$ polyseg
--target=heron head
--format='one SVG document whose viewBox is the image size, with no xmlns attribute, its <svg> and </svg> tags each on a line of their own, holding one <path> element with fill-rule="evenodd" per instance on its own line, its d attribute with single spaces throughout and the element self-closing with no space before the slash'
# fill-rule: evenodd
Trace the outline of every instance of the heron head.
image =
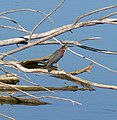
<svg viewBox="0 0 117 120">
<path fill-rule="evenodd" d="M 60 48 L 66 50 L 67 48 L 72 47 L 74 46 L 70 46 L 64 45 Z"/>
</svg>

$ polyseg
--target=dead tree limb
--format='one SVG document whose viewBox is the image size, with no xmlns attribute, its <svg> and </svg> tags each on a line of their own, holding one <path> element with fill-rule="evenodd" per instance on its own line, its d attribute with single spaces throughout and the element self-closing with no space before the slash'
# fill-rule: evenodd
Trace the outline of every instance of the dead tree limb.
<svg viewBox="0 0 117 120">
<path fill-rule="evenodd" d="M 106 19 L 107 20 L 91 20 L 78 23 L 77 24 L 73 26 L 74 25 L 70 24 L 57 28 L 54 29 L 49 31 L 38 34 L 33 34 L 31 38 L 31 40 L 38 39 L 40 39 L 36 41 L 25 46 L 22 46 L 24 47 L 18 49 L 17 51 L 20 51 L 20 49 L 23 50 L 30 47 L 41 43 L 47 40 L 59 35 L 72 30 L 75 29 L 88 26 L 93 26 L 101 24 L 115 24 L 116 26 L 117 22 L 114 22 L 114 20 L 112 21 L 111 19 L 110 21 Z M 17 44 L 21 42 L 25 42 L 27 39 L 28 41 L 29 35 L 25 36 L 24 36 L 17 38 L 13 38 L 5 40 L 0 41 L 0 46 L 10 45 L 13 44 Z"/>
<path fill-rule="evenodd" d="M 85 87 L 89 87 L 92 86 L 100 88 L 110 89 L 117 90 L 117 86 L 113 85 L 109 85 L 101 84 L 93 82 L 91 82 L 87 80 L 85 80 L 81 78 L 74 76 L 70 74 L 65 73 L 67 72 L 59 71 L 52 71 L 52 73 L 55 77 L 68 80 L 73 82 L 77 84 L 79 84 Z"/>
<path fill-rule="evenodd" d="M 23 105 L 36 106 L 34 105 L 38 106 L 36 105 L 41 105 L 50 104 L 48 102 L 44 102 L 36 99 L 26 98 L 17 97 L 11 96 L 0 96 L 0 104 L 5 104 L 18 105 Z"/>
<path fill-rule="evenodd" d="M 9 92 L 7 93 L 12 92 L 19 92 L 15 89 L 13 88 L 17 88 L 23 91 L 48 91 L 43 88 L 39 86 L 33 86 L 19 85 L 10 85 L 13 87 L 5 86 L 0 84 L 0 92 Z M 62 87 L 44 87 L 52 91 L 81 91 L 90 90 L 87 88 L 80 88 L 77 86 L 66 86 Z M 94 90 L 93 88 L 92 90 Z"/>
<path fill-rule="evenodd" d="M 88 86 L 86 87 L 91 86 L 93 86 L 101 88 L 104 88 L 117 90 L 117 86 L 111 85 L 106 85 L 93 82 L 88 81 L 81 78 L 75 76 L 71 74 L 67 73 L 63 71 L 52 70 L 51 72 L 48 72 L 48 69 L 30 69 L 26 68 L 19 64 L 14 62 L 15 61 L 0 61 L 1 63 L 0 64 L 7 65 L 13 65 L 11 66 L 15 67 L 20 70 L 26 73 L 26 72 L 29 73 L 43 73 L 50 74 L 51 75 L 59 78 L 68 80 L 83 86 Z"/>
<path fill-rule="evenodd" d="M 6 83 L 9 84 L 18 84 L 16 83 L 20 82 L 18 78 L 18 77 L 6 74 L 7 75 L 1 75 L 0 78 L 0 82 Z"/>
<path fill-rule="evenodd" d="M 68 31 L 70 31 L 77 28 L 89 26 L 92 26 L 100 24 L 117 24 L 117 22 L 113 22 L 102 20 L 103 21 L 96 20 L 92 20 L 94 21 L 88 21 L 79 23 L 73 26 L 72 24 L 66 25 L 61 27 L 57 29 L 55 29 L 49 32 L 50 35 L 47 36 L 36 41 L 26 45 L 12 50 L 4 53 L 0 56 L 0 59 L 3 59 L 5 56 L 10 55 L 15 53 L 26 49 L 36 45 L 45 41 L 59 35 L 64 33 Z M 36 35 L 33 36 L 32 34 L 32 39 L 38 38 L 38 35 L 34 36 Z M 22 37 L 24 38 L 27 36 Z M 28 35 L 27 37 L 29 37 Z"/>
<path fill-rule="evenodd" d="M 116 8 L 117 6 L 117 5 L 113 6 L 110 6 L 99 9 L 95 10 L 80 16 L 74 20 L 73 25 L 77 24 L 77 22 L 81 19 L 85 17 L 93 14 L 99 12 L 104 11 L 110 9 Z"/>
</svg>

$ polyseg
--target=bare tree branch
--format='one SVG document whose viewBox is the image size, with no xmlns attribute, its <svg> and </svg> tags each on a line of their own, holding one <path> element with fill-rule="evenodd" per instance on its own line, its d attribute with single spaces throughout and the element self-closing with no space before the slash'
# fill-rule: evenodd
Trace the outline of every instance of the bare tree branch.
<svg viewBox="0 0 117 120">
<path fill-rule="evenodd" d="M 38 12 L 43 14 L 44 15 L 48 15 L 46 13 L 39 10 L 37 10 L 26 8 L 21 8 L 23 9 L 11 10 L 3 12 L 0 12 L 0 15 L 2 15 L 16 12 L 20 12 L 25 11 L 34 12 L 38 13 Z M 53 24 L 54 24 L 54 21 L 49 17 L 48 17 Z"/>
<path fill-rule="evenodd" d="M 30 32 L 23 28 L 19 23 L 12 19 L 8 17 L 4 16 L 0 16 L 0 18 L 2 18 L 10 21 L 14 23 L 21 29 L 23 30 L 21 31 L 26 31 L 26 33 L 30 33 Z"/>
<path fill-rule="evenodd" d="M 43 105 L 50 104 L 47 102 L 41 101 L 36 99 L 28 98 L 17 97 L 11 96 L 0 96 L 0 104 L 6 104 L 19 105 L 27 105 L 32 106 Z"/>
<path fill-rule="evenodd" d="M 0 92 L 19 92 L 15 89 L 14 88 L 14 87 L 20 89 L 20 90 L 25 91 L 48 91 L 39 86 L 33 86 L 19 85 L 10 85 L 13 86 L 13 87 L 3 86 L 5 85 L 0 85 Z M 57 91 L 55 90 L 59 91 L 57 90 L 62 91 L 81 91 L 90 90 L 86 88 L 80 88 L 77 86 L 66 86 L 64 87 L 44 87 L 52 91 Z"/>
<path fill-rule="evenodd" d="M 71 74 L 67 73 L 63 71 L 52 70 L 51 72 L 47 72 L 49 71 L 46 69 L 29 69 L 25 68 L 19 64 L 18 64 L 13 61 L 6 61 L 8 62 L 4 61 L 1 61 L 1 64 L 6 65 L 10 65 L 14 66 L 20 70 L 24 72 L 33 73 L 44 73 L 49 74 L 56 77 L 64 79 L 69 80 L 76 83 L 80 85 L 86 86 L 90 87 L 88 86 L 93 86 L 101 88 L 104 88 L 117 90 L 117 86 L 111 85 L 106 85 L 92 82 L 82 79 Z M 15 89 L 17 90 L 16 87 Z"/>
<path fill-rule="evenodd" d="M 17 77 L 13 76 L 12 76 L 9 74 L 5 75 L 1 75 L 0 78 L 0 82 L 6 83 L 9 84 L 16 84 L 20 81 L 19 80 Z"/>
<path fill-rule="evenodd" d="M 0 25 L 1 28 L 4 28 L 16 30 L 21 32 L 25 32 L 25 33 L 29 34 L 30 32 L 24 29 L 19 28 L 10 26 Z"/>
<path fill-rule="evenodd" d="M 92 11 L 86 14 L 82 15 L 75 19 L 75 21 L 73 22 L 73 26 L 74 25 L 81 19 L 85 17 L 93 14 L 99 12 L 110 9 L 115 8 L 117 7 L 117 5 L 113 5 L 115 6 L 110 6 L 99 9 Z"/>
<path fill-rule="evenodd" d="M 114 12 L 109 14 L 105 16 L 104 16 L 99 19 L 100 20 L 108 18 L 117 14 L 117 12 Z"/>
<path fill-rule="evenodd" d="M 53 30 L 50 31 L 48 36 L 45 37 L 38 40 L 34 42 L 21 47 L 15 49 L 7 52 L 0 56 L 0 59 L 2 59 L 6 56 L 12 54 L 13 54 L 20 51 L 28 48 L 41 43 L 47 40 L 59 35 L 71 30 L 82 27 L 88 26 L 92 26 L 100 24 L 117 24 L 117 22 L 113 22 L 102 20 L 104 21 L 94 20 L 92 21 L 82 22 L 76 25 L 72 26 L 72 24 L 66 25 L 59 28 L 57 28 Z M 35 35 L 31 38 L 34 39 L 40 37 L 40 35 L 38 36 L 39 35 Z M 27 39 L 25 38 L 29 36 L 25 36 L 20 39 L 24 38 Z"/>
<path fill-rule="evenodd" d="M 57 71 L 53 70 L 55 71 L 51 71 L 51 74 L 56 75 L 54 76 L 62 79 L 66 79 L 71 81 L 77 84 L 79 84 L 85 87 L 89 87 L 92 86 L 100 88 L 104 88 L 109 89 L 117 90 L 117 86 L 111 85 L 106 85 L 93 82 L 88 81 L 78 77 L 74 76 L 70 74 L 66 74 L 68 73 L 61 71 Z"/>
<path fill-rule="evenodd" d="M 72 41 L 66 40 L 62 40 L 61 39 L 62 43 L 70 45 L 74 45 L 79 47 L 90 51 L 102 53 L 106 54 L 110 54 L 117 55 L 117 51 L 114 51 L 102 49 L 90 47 L 80 43 L 80 39 L 79 41 Z M 38 44 L 41 45 L 54 44 L 60 44 L 58 42 L 51 40 L 50 41 L 46 41 L 42 43 Z M 84 40 L 84 39 L 83 38 L 83 40 Z M 81 39 L 81 41 L 82 41 L 82 40 Z"/>
<path fill-rule="evenodd" d="M 45 98 L 49 98 L 61 100 L 68 101 L 73 103 L 74 106 L 74 104 L 83 105 L 81 103 L 67 98 L 58 97 L 52 96 L 42 96 L 38 98 L 41 98 L 39 99 Z"/>
<path fill-rule="evenodd" d="M 56 5 L 58 6 L 56 7 L 43 19 L 41 19 L 43 20 L 39 22 L 34 28 L 31 32 L 29 38 L 29 42 L 31 39 L 32 35 L 37 28 L 50 16 L 52 14 L 66 1 L 64 0 L 62 0 L 60 4 Z"/>
<path fill-rule="evenodd" d="M 7 118 L 11 120 L 16 120 L 16 119 L 10 116 L 3 114 L 0 113 L 0 116 Z"/>
</svg>

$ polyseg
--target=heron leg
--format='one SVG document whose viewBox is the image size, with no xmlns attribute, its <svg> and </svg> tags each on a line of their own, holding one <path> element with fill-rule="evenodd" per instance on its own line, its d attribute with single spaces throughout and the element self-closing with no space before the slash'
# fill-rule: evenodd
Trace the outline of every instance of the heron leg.
<svg viewBox="0 0 117 120">
<path fill-rule="evenodd" d="M 60 66 L 58 61 L 57 63 L 57 67 L 60 72 Z"/>
</svg>

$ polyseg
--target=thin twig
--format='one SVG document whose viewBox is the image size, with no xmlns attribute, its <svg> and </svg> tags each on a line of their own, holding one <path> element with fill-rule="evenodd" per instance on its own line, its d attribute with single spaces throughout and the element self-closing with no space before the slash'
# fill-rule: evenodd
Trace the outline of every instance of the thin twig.
<svg viewBox="0 0 117 120">
<path fill-rule="evenodd" d="M 110 68 L 98 62 L 96 62 L 96 61 L 89 58 L 78 53 L 74 51 L 69 48 L 68 49 L 69 51 L 76 55 L 81 57 L 82 58 L 87 60 L 99 66 L 112 72 L 113 72 L 117 73 L 117 71 Z"/>
<path fill-rule="evenodd" d="M 39 12 L 43 14 L 44 15 L 48 15 L 46 13 L 39 10 L 36 10 L 27 8 L 23 8 L 21 9 L 11 10 L 3 12 L 0 12 L 0 15 L 2 15 L 16 12 L 28 11 L 31 12 L 37 12 L 38 13 Z M 49 17 L 48 17 L 53 24 L 54 24 L 54 21 Z"/>
<path fill-rule="evenodd" d="M 10 55 L 6 56 L 16 61 L 18 61 L 17 58 L 14 57 Z M 4 53 L 0 53 L 2 55 Z"/>
<path fill-rule="evenodd" d="M 12 19 L 8 17 L 4 16 L 0 16 L 0 18 L 2 18 L 10 21 L 14 23 L 21 29 L 24 31 L 27 31 L 27 33 L 31 33 L 30 32 L 23 28 L 19 23 Z"/>
<path fill-rule="evenodd" d="M 21 9 L 11 10 L 3 12 L 0 12 L 0 15 L 8 14 L 11 13 L 24 11 L 36 12 L 40 12 L 41 11 L 37 10 L 27 8 L 23 8 Z"/>
<path fill-rule="evenodd" d="M 58 97 L 54 96 L 40 96 L 39 99 L 45 98 L 49 98 L 61 100 L 68 101 L 73 103 L 73 105 L 76 104 L 83 105 L 81 103 L 67 98 Z"/>
<path fill-rule="evenodd" d="M 57 6 L 57 7 L 52 10 L 47 16 L 46 14 L 46 17 L 39 22 L 34 28 L 31 32 L 29 38 L 29 42 L 31 39 L 32 35 L 37 28 L 50 16 L 52 14 L 65 2 L 65 0 L 61 0 L 63 1 L 58 5 Z"/>
<path fill-rule="evenodd" d="M 115 8 L 117 7 L 117 5 L 113 5 L 115 6 L 110 6 L 99 9 L 92 11 L 86 14 L 84 14 L 75 19 L 75 22 L 74 20 L 73 25 L 77 25 L 75 24 L 81 19 L 85 17 L 93 14 L 99 12 L 110 9 Z"/>
<path fill-rule="evenodd" d="M 71 72 L 66 72 L 69 74 L 75 75 L 80 74 L 86 72 L 90 72 L 90 70 L 94 67 L 91 63 L 90 65 L 82 69 Z"/>
<path fill-rule="evenodd" d="M 6 28 L 16 30 L 22 32 L 24 32 L 28 34 L 31 33 L 29 31 L 19 28 L 18 28 L 11 26 L 0 25 L 1 28 Z"/>
<path fill-rule="evenodd" d="M 94 37 L 90 38 L 86 38 L 81 40 L 78 40 L 78 44 L 79 43 L 89 40 L 87 41 L 91 40 L 93 41 L 96 40 L 100 40 L 102 38 L 100 37 Z"/>
<path fill-rule="evenodd" d="M 16 119 L 10 116 L 3 114 L 0 113 L 0 116 L 2 116 L 11 120 L 16 120 Z"/>
<path fill-rule="evenodd" d="M 114 13 L 111 13 L 107 15 L 100 18 L 99 20 L 102 20 L 108 18 L 112 16 L 117 15 L 117 12 L 112 12 Z"/>
</svg>

